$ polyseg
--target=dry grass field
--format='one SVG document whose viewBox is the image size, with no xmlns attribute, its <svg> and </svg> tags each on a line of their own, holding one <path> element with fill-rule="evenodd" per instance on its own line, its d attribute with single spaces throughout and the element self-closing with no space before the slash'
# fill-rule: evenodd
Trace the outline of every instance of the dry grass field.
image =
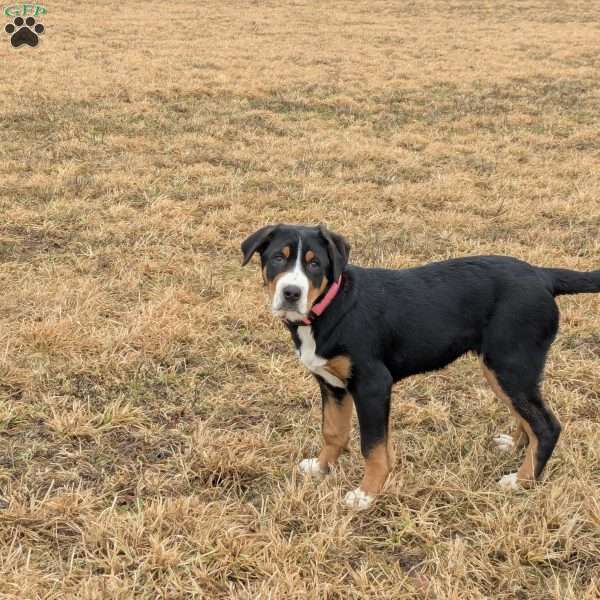
<svg viewBox="0 0 600 600">
<path fill-rule="evenodd" d="M 287 332 L 267 311 L 257 263 L 242 270 L 239 244 L 251 231 L 268 222 L 325 223 L 351 240 L 354 264 L 402 267 L 468 254 L 509 254 L 541 265 L 600 269 L 600 5 L 596 2 L 386 1 L 49 2 L 42 45 L 13 49 L 2 28 L 0 93 L 0 599 L 228 598 L 239 599 L 600 599 L 600 296 L 561 297 L 561 330 L 549 360 L 543 389 L 565 428 L 544 482 L 527 492 L 505 493 L 494 482 L 520 464 L 519 456 L 494 451 L 491 437 L 512 427 L 510 416 L 485 384 L 475 358 L 465 357 L 446 370 L 406 380 L 394 390 L 393 437 L 398 459 L 383 495 L 370 511 L 352 512 L 342 507 L 343 494 L 358 483 L 362 467 L 356 433 L 335 474 L 321 481 L 302 480 L 295 465 L 319 449 L 320 401 L 317 385 L 296 360 Z"/>
</svg>

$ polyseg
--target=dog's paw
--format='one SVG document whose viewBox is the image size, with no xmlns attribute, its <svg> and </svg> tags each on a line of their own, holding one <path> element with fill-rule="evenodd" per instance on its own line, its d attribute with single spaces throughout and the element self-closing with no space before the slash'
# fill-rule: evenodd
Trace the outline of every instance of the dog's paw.
<svg viewBox="0 0 600 600">
<path fill-rule="evenodd" d="M 496 449 L 506 452 L 511 450 L 515 448 L 515 444 L 514 439 L 512 435 L 506 434 L 499 434 L 492 439 L 495 445 Z"/>
<path fill-rule="evenodd" d="M 355 488 L 357 489 L 348 492 L 345 496 L 344 501 L 345 505 L 351 508 L 360 510 L 368 508 L 372 504 L 374 500 L 374 496 L 369 495 L 359 488 Z"/>
<path fill-rule="evenodd" d="M 327 474 L 322 471 L 318 458 L 312 458 L 308 459 L 305 459 L 300 462 L 298 466 L 299 471 L 304 475 L 314 476 L 318 475 L 322 475 Z"/>
<path fill-rule="evenodd" d="M 508 491 L 519 490 L 521 486 L 517 478 L 517 473 L 511 473 L 504 476 L 497 482 L 499 487 L 503 489 Z"/>
</svg>

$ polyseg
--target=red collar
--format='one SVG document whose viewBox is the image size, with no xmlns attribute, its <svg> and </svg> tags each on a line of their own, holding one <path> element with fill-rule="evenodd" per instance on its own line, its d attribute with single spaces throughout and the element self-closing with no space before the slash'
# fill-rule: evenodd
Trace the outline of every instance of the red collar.
<svg viewBox="0 0 600 600">
<path fill-rule="evenodd" d="M 310 325 L 316 317 L 320 316 L 325 311 L 337 294 L 341 287 L 343 274 L 342 276 L 341 274 L 337 281 L 333 283 L 321 301 L 313 305 L 308 317 L 302 320 L 303 325 Z"/>
<path fill-rule="evenodd" d="M 303 325 L 311 325 L 314 320 L 324 312 L 331 303 L 338 293 L 342 286 L 343 274 L 329 287 L 327 292 L 321 301 L 313 305 L 309 313 L 308 317 L 304 318 L 300 323 Z"/>
</svg>

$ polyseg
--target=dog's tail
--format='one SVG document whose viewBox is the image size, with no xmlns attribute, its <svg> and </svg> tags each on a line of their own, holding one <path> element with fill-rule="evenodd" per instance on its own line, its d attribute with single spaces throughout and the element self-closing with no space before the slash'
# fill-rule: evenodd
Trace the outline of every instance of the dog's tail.
<svg viewBox="0 0 600 600">
<path fill-rule="evenodd" d="M 567 294 L 590 293 L 600 292 L 600 270 L 589 272 L 581 272 L 567 269 L 557 268 L 540 268 L 542 276 L 549 285 L 551 293 L 555 296 Z"/>
</svg>

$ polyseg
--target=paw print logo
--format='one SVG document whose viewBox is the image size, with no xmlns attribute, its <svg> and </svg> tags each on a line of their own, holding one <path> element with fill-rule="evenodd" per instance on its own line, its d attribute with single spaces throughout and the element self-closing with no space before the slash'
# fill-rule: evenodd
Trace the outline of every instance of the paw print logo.
<svg viewBox="0 0 600 600">
<path fill-rule="evenodd" d="M 10 39 L 12 46 L 16 48 L 24 44 L 34 47 L 38 45 L 39 41 L 39 35 L 43 34 L 45 29 L 43 24 L 37 23 L 33 17 L 27 17 L 25 20 L 19 16 L 14 19 L 13 23 L 6 24 L 5 28 L 5 32 L 11 36 Z"/>
</svg>

